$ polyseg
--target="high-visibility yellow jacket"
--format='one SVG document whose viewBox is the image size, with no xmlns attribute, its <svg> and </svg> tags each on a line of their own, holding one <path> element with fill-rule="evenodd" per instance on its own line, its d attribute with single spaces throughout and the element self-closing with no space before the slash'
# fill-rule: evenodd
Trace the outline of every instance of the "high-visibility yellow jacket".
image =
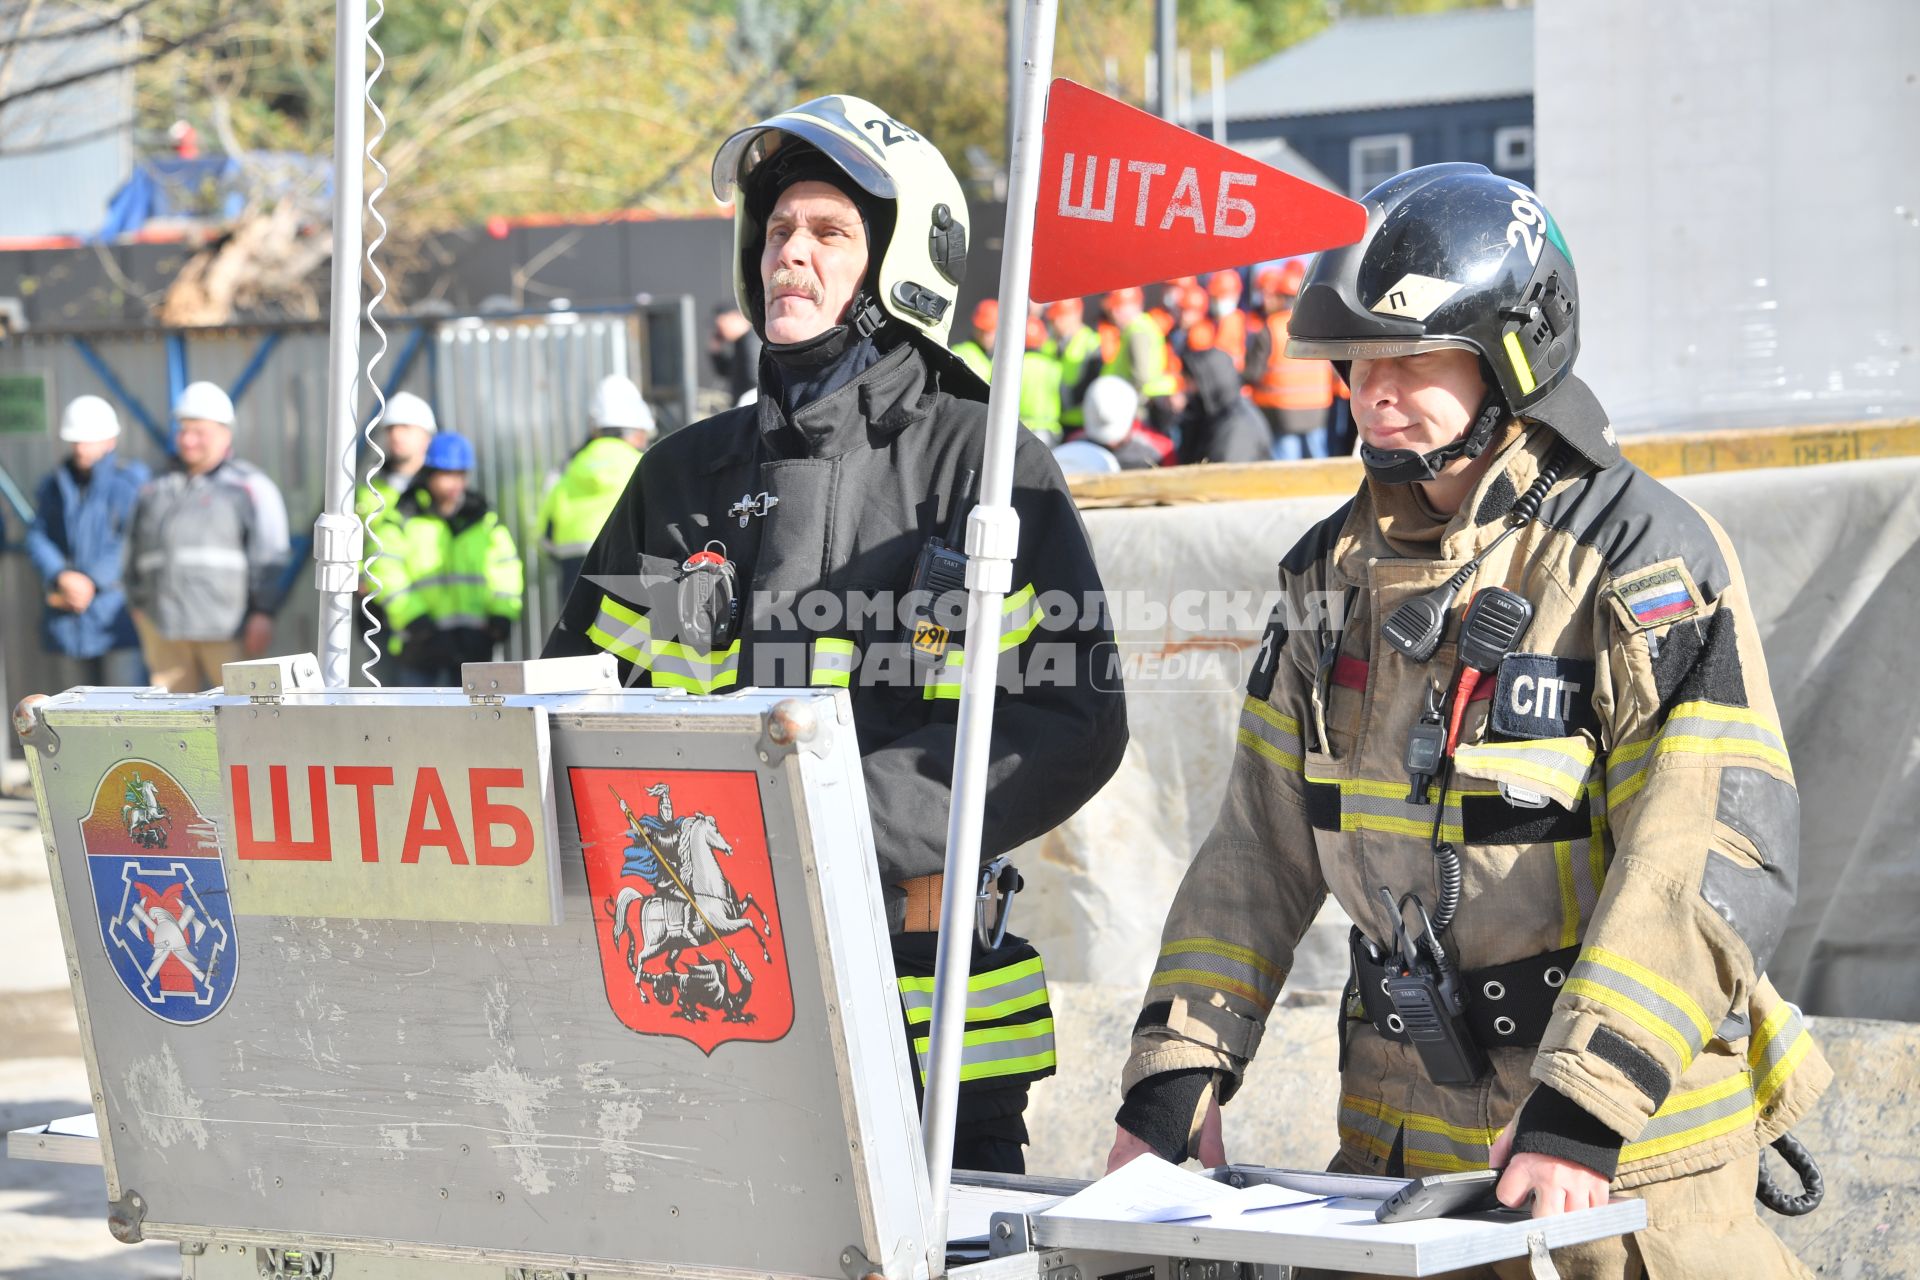
<svg viewBox="0 0 1920 1280">
<path fill-rule="evenodd" d="M 543 497 L 536 519 L 548 552 L 557 558 L 584 557 L 628 483 L 643 452 L 617 435 L 600 435 L 589 441 L 572 456 L 559 478 Z"/>
<path fill-rule="evenodd" d="M 429 504 L 410 512 L 401 524 L 388 557 L 381 560 L 382 598 L 392 632 L 390 648 L 398 654 L 404 632 L 416 619 L 427 618 L 440 630 L 486 627 L 490 618 L 519 619 L 524 605 L 524 571 L 514 540 L 504 524 L 478 495 L 470 492 L 464 505 L 450 518 L 440 516 Z"/>
<path fill-rule="evenodd" d="M 1099 372 L 1104 362 L 1099 331 L 1089 325 L 1084 325 L 1062 345 L 1050 341 L 1047 349 L 1054 352 L 1061 367 L 1061 410 L 1060 421 L 1064 430 L 1076 429 L 1084 425 L 1084 413 L 1082 401 L 1086 387 Z"/>
<path fill-rule="evenodd" d="M 1171 396 L 1177 388 L 1176 378 L 1168 371 L 1168 339 L 1150 315 L 1143 313 L 1123 328 L 1117 351 L 1104 367 L 1102 372 L 1126 379 L 1136 387 L 1143 398 Z"/>
<path fill-rule="evenodd" d="M 1443 937 L 1465 974 L 1551 957 L 1528 979 L 1548 986 L 1538 1044 L 1490 1045 L 1491 1071 L 1471 1085 L 1432 1084 L 1407 1039 L 1378 1028 L 1380 991 L 1350 985 L 1342 1020 L 1341 1154 L 1356 1167 L 1380 1171 L 1398 1146 L 1409 1174 L 1484 1168 L 1495 1136 L 1537 1089 L 1551 1088 L 1619 1137 L 1617 1187 L 1633 1187 L 1715 1168 L 1772 1140 L 1808 1111 L 1832 1075 L 1801 1019 L 1763 973 L 1793 903 L 1798 838 L 1796 789 L 1745 587 L 1731 546 L 1712 520 L 1625 460 L 1600 469 L 1578 459 L 1550 490 L 1537 518 L 1493 552 L 1458 595 L 1444 641 L 1428 663 L 1417 663 L 1381 639 L 1382 621 L 1404 602 L 1434 590 L 1496 538 L 1557 440 L 1540 426 L 1508 441 L 1458 515 L 1442 522 L 1422 513 L 1411 487 L 1366 483 L 1356 498 L 1304 537 L 1280 564 L 1282 599 L 1254 664 L 1225 803 L 1171 905 L 1124 1084 L 1196 1066 L 1220 1071 L 1229 1097 L 1256 1049 L 1301 937 L 1330 892 L 1367 942 L 1391 945 L 1395 920 L 1380 888 L 1438 903 L 1435 834 L 1459 850 L 1465 884 L 1457 917 Z M 1517 653 L 1500 663 L 1489 699 L 1467 701 L 1450 778 L 1411 802 L 1404 752 L 1433 680 L 1453 684 L 1458 619 L 1475 590 L 1495 584 L 1520 592 L 1536 609 Z M 1525 994 L 1483 979 L 1467 993 L 1487 1013 Z"/>
<path fill-rule="evenodd" d="M 965 364 L 983 380 L 990 383 L 992 368 L 992 358 L 980 343 L 969 339 L 955 344 L 951 349 Z"/>
<path fill-rule="evenodd" d="M 1061 437 L 1062 385 L 1062 367 L 1059 361 L 1042 350 L 1029 350 L 1024 353 L 1021 375 L 1019 416 L 1023 425 L 1050 444 L 1057 443 Z"/>
</svg>

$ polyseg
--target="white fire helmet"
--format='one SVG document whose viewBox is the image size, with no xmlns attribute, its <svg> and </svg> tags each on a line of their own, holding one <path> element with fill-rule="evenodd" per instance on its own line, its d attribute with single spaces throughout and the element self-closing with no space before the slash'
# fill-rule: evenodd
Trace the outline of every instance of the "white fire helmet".
<svg viewBox="0 0 1920 1280">
<path fill-rule="evenodd" d="M 866 100 L 846 95 L 828 95 L 797 105 L 732 135 L 721 145 L 712 165 L 712 186 L 717 199 L 734 202 L 735 296 L 743 312 L 764 332 L 764 304 L 758 267 L 765 229 L 750 207 L 753 173 L 795 139 L 817 148 L 865 194 L 894 205 L 893 228 L 868 278 L 877 303 L 890 315 L 945 347 L 968 252 L 970 217 L 963 189 L 940 151 L 915 131 Z"/>
</svg>

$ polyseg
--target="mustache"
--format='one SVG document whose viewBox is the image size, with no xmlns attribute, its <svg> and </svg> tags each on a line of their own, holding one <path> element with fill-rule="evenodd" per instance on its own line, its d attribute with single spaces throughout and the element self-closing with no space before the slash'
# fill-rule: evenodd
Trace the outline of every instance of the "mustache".
<svg viewBox="0 0 1920 1280">
<path fill-rule="evenodd" d="M 769 295 L 784 289 L 798 290 L 806 294 L 816 306 L 824 304 L 824 294 L 820 285 L 811 277 L 797 269 L 779 268 L 771 277 L 768 284 Z"/>
</svg>

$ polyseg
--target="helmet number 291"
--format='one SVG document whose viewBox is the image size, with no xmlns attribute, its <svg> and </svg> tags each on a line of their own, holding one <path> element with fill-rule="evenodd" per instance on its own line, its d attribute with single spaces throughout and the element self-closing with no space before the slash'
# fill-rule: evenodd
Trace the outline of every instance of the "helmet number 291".
<svg viewBox="0 0 1920 1280">
<path fill-rule="evenodd" d="M 1509 184 L 1508 189 L 1518 197 L 1509 205 L 1515 218 L 1507 225 L 1506 238 L 1509 245 L 1523 244 L 1531 264 L 1537 266 L 1542 246 L 1542 240 L 1538 229 L 1544 224 L 1544 214 L 1532 193 L 1525 188 L 1515 184 Z"/>
<path fill-rule="evenodd" d="M 890 147 L 903 141 L 921 141 L 920 137 L 914 130 L 894 119 L 885 116 L 865 121 L 864 127 L 878 134 L 883 145 Z"/>
</svg>

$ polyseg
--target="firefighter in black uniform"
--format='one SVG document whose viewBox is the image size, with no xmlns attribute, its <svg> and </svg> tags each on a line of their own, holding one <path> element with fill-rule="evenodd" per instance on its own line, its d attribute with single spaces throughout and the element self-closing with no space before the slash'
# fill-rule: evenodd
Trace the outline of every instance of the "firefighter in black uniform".
<svg viewBox="0 0 1920 1280">
<path fill-rule="evenodd" d="M 984 454 L 986 386 L 944 347 L 968 245 L 968 210 L 958 181 L 933 145 L 867 101 L 833 95 L 800 105 L 733 135 L 714 159 L 715 195 L 735 202 L 735 295 L 764 341 L 758 400 L 669 435 L 649 451 L 593 547 L 544 654 L 614 653 L 627 683 L 713 694 L 732 688 L 829 685 L 849 688 L 911 1049 L 923 1084 L 961 669 L 966 660 L 965 595 L 952 552 Z M 1022 430 L 1016 455 L 1014 501 L 1021 533 L 1004 620 L 981 856 L 989 861 L 1066 820 L 1113 774 L 1126 746 L 1124 699 L 1115 681 L 1095 681 L 1095 653 L 1113 640 L 1086 534 L 1047 447 Z M 1020 1172 L 1028 1085 L 1055 1070 L 1052 1023 L 1039 956 L 1023 939 L 983 926 L 975 946 L 954 1157 L 956 1167 Z M 996 885 L 1010 890 L 1018 877 L 990 863 Z"/>
</svg>

